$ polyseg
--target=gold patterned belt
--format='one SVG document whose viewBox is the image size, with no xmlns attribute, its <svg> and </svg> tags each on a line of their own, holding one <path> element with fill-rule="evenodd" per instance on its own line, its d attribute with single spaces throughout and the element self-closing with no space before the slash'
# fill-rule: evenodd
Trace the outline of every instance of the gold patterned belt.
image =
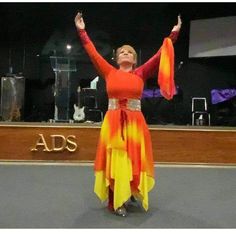
<svg viewBox="0 0 236 236">
<path fill-rule="evenodd" d="M 119 99 L 111 98 L 110 100 L 109 98 L 108 109 L 108 110 L 123 109 L 127 109 L 133 111 L 141 111 L 141 103 L 140 99 Z"/>
</svg>

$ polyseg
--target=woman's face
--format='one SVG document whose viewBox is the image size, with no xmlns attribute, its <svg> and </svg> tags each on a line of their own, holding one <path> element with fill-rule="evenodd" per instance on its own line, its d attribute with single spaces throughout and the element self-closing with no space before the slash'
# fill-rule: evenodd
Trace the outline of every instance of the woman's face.
<svg viewBox="0 0 236 236">
<path fill-rule="evenodd" d="M 136 62 L 135 57 L 132 51 L 126 48 L 121 48 L 121 49 L 117 57 L 117 64 L 120 65 L 126 63 L 124 64 L 130 63 L 128 64 L 134 65 Z"/>
</svg>

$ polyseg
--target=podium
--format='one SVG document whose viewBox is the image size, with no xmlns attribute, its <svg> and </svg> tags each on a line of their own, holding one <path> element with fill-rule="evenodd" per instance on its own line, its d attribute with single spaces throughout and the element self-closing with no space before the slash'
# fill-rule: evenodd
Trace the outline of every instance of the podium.
<svg viewBox="0 0 236 236">
<path fill-rule="evenodd" d="M 68 122 L 72 121 L 70 118 L 70 101 L 71 83 L 70 79 L 71 75 L 72 72 L 76 72 L 76 62 L 74 58 L 70 57 L 66 57 L 50 56 L 50 60 L 52 68 L 55 74 L 54 96 L 55 103 L 54 110 L 54 117 L 53 122 Z"/>
<path fill-rule="evenodd" d="M 25 79 L 23 76 L 11 75 L 10 76 L 2 77 L 1 80 L 1 110 L 0 108 L 1 115 L 1 119 L 4 121 L 20 121 L 23 119 L 24 107 L 25 87 Z"/>
</svg>

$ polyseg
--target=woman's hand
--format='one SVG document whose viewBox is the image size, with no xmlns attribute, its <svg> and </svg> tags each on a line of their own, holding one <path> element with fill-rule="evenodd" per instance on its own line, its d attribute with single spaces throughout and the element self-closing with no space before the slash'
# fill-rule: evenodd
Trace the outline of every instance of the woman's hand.
<svg viewBox="0 0 236 236">
<path fill-rule="evenodd" d="M 85 29 L 85 24 L 83 19 L 82 14 L 81 12 L 78 12 L 74 20 L 75 24 L 77 29 Z"/>
<path fill-rule="evenodd" d="M 178 15 L 178 21 L 177 25 L 174 26 L 172 30 L 173 31 L 180 31 L 182 23 L 181 17 L 182 16 Z"/>
</svg>

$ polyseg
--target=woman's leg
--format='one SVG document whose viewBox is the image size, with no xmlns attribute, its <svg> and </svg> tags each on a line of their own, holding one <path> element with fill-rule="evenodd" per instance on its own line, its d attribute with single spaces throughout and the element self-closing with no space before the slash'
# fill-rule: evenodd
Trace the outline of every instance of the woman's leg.
<svg viewBox="0 0 236 236">
<path fill-rule="evenodd" d="M 114 211 L 114 202 L 113 198 L 114 196 L 113 192 L 109 187 L 108 205 L 108 208 L 109 210 Z"/>
</svg>

